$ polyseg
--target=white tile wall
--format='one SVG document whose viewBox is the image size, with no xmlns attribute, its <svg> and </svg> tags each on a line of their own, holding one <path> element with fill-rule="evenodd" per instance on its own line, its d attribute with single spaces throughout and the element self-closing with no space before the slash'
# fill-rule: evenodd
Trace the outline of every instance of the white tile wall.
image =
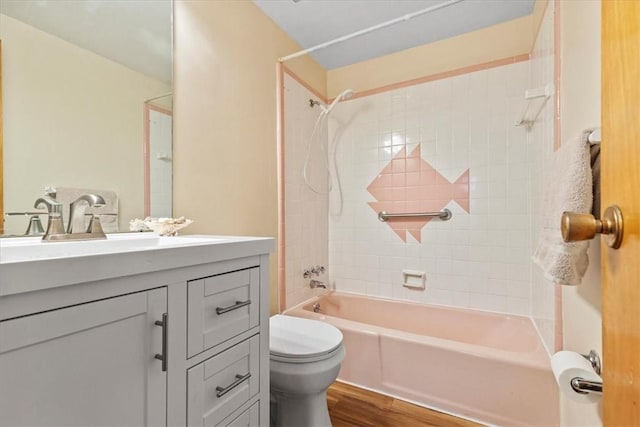
<svg viewBox="0 0 640 427">
<path fill-rule="evenodd" d="M 531 310 L 531 225 L 529 187 L 530 149 L 525 128 L 513 126 L 523 107 L 523 94 L 529 83 L 529 63 L 525 61 L 343 102 L 336 107 L 329 122 L 330 147 L 336 160 L 342 194 L 335 191 L 330 194 L 329 215 L 329 248 L 330 280 L 338 290 L 402 299 L 528 315 Z M 422 157 L 452 183 L 466 170 L 470 169 L 470 214 L 452 201 L 446 206 L 454 212 L 451 221 L 431 221 L 422 229 L 421 244 L 408 236 L 406 244 L 385 224 L 380 222 L 366 202 L 375 201 L 366 188 L 393 156 L 405 146 L 411 151 L 419 143 L 421 147 Z M 426 291 L 409 290 L 402 286 L 402 269 L 422 270 L 428 275 Z"/>
<path fill-rule="evenodd" d="M 317 291 L 312 291 L 309 287 L 309 279 L 303 279 L 303 273 L 306 268 L 317 265 L 327 266 L 328 256 L 327 250 L 328 240 L 328 195 L 316 194 L 305 185 L 302 177 L 303 167 L 313 130 L 320 111 L 318 107 L 310 108 L 308 99 L 317 99 L 314 95 L 285 73 L 284 88 L 285 132 L 284 136 L 285 210 L 285 281 L 286 293 L 284 310 L 312 297 Z M 323 165 L 325 164 L 324 156 L 320 148 L 320 140 L 326 145 L 327 125 L 323 120 L 312 143 L 310 160 L 308 169 L 310 181 L 315 188 L 327 192 L 327 175 Z M 316 278 L 327 281 L 328 273 Z"/>
<path fill-rule="evenodd" d="M 554 349 L 554 288 L 530 262 L 531 247 L 537 240 L 541 195 L 545 167 L 553 151 L 553 110 L 549 102 L 530 133 L 513 125 L 522 110 L 524 90 L 543 86 L 553 81 L 553 8 L 551 4 L 547 9 L 531 61 L 514 64 L 414 86 L 341 103 L 329 119 L 328 137 L 331 151 L 334 189 L 328 197 L 314 194 L 303 183 L 301 175 L 309 139 L 319 111 L 306 106 L 313 95 L 287 75 L 285 80 L 286 308 L 313 296 L 301 274 L 306 267 L 318 264 L 330 266 L 330 282 L 339 290 L 394 298 L 528 315 L 532 315 L 548 349 Z M 452 182 L 466 169 L 470 168 L 470 214 L 451 201 L 447 207 L 455 213 L 450 222 L 432 221 L 423 228 L 421 244 L 409 237 L 405 243 L 385 225 L 379 222 L 367 202 L 374 199 L 365 189 L 377 174 L 404 145 L 410 149 L 421 144 L 422 157 Z M 427 291 L 408 290 L 401 285 L 401 269 L 415 269 L 427 272 Z M 312 178 L 322 184 L 323 171 L 319 168 L 320 152 L 312 151 Z"/>
<path fill-rule="evenodd" d="M 541 212 L 546 207 L 542 205 L 545 175 L 554 151 L 554 114 L 552 98 L 547 103 L 541 114 L 529 133 L 529 153 L 531 173 L 530 187 L 531 191 L 532 214 L 531 218 L 532 228 L 531 239 L 535 247 L 538 240 L 542 217 Z M 555 327 L 555 285 L 544 278 L 542 272 L 537 266 L 533 266 L 532 273 L 531 314 L 549 353 L 554 353 Z M 541 26 L 530 60 L 530 88 L 543 87 L 548 84 L 552 84 L 554 79 L 554 0 L 548 4 Z"/>
</svg>

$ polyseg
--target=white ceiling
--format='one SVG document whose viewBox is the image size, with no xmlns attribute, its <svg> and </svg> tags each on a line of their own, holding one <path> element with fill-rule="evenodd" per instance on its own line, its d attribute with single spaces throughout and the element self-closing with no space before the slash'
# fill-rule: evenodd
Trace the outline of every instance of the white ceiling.
<svg viewBox="0 0 640 427">
<path fill-rule="evenodd" d="M 149 76 L 170 84 L 172 77 L 172 0 L 0 0 L 0 12 L 53 35 Z"/>
<path fill-rule="evenodd" d="M 531 14 L 536 0 L 464 0 L 457 3 L 374 32 L 322 49 L 311 54 L 325 69 L 329 70 L 451 37 Z M 366 28 L 445 2 L 444 0 L 253 0 L 271 19 L 305 49 Z"/>
</svg>

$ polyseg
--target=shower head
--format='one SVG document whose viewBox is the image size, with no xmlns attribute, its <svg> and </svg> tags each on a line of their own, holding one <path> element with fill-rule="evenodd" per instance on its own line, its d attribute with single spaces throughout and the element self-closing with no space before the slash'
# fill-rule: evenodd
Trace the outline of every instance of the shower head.
<svg viewBox="0 0 640 427">
<path fill-rule="evenodd" d="M 331 104 L 325 109 L 323 110 L 325 114 L 328 114 L 334 108 L 337 103 L 343 100 L 351 98 L 355 92 L 351 89 L 346 89 L 337 96 L 335 98 Z"/>
</svg>

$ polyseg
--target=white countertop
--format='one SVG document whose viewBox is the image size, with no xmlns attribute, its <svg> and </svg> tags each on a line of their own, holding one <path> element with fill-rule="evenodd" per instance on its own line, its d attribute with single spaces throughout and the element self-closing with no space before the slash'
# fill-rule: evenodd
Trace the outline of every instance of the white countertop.
<svg viewBox="0 0 640 427">
<path fill-rule="evenodd" d="M 175 237 L 161 237 L 152 233 L 123 233 L 107 235 L 107 240 L 43 242 L 40 237 L 8 238 L 0 239 L 0 297 L 15 294 L 62 286 L 126 276 L 214 262 L 222 260 L 271 253 L 275 247 L 273 238 L 229 236 L 190 235 Z"/>
</svg>

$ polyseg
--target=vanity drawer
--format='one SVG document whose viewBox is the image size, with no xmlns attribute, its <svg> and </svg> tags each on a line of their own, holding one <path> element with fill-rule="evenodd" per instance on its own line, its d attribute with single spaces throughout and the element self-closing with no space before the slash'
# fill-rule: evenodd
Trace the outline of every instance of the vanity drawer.
<svg viewBox="0 0 640 427">
<path fill-rule="evenodd" d="M 209 277 L 189 282 L 188 289 L 188 325 L 187 356 L 191 357 L 200 353 L 259 324 L 259 268 L 255 267 Z"/>
<path fill-rule="evenodd" d="M 240 407 L 259 391 L 259 334 L 187 370 L 187 422 L 189 426 L 215 426 Z M 235 425 L 232 420 L 231 425 Z"/>
<path fill-rule="evenodd" d="M 254 427 L 259 425 L 259 418 L 260 414 L 259 411 L 260 407 L 259 406 L 260 402 L 258 401 L 245 410 L 239 415 L 230 420 L 225 420 L 217 425 L 220 427 Z"/>
</svg>

